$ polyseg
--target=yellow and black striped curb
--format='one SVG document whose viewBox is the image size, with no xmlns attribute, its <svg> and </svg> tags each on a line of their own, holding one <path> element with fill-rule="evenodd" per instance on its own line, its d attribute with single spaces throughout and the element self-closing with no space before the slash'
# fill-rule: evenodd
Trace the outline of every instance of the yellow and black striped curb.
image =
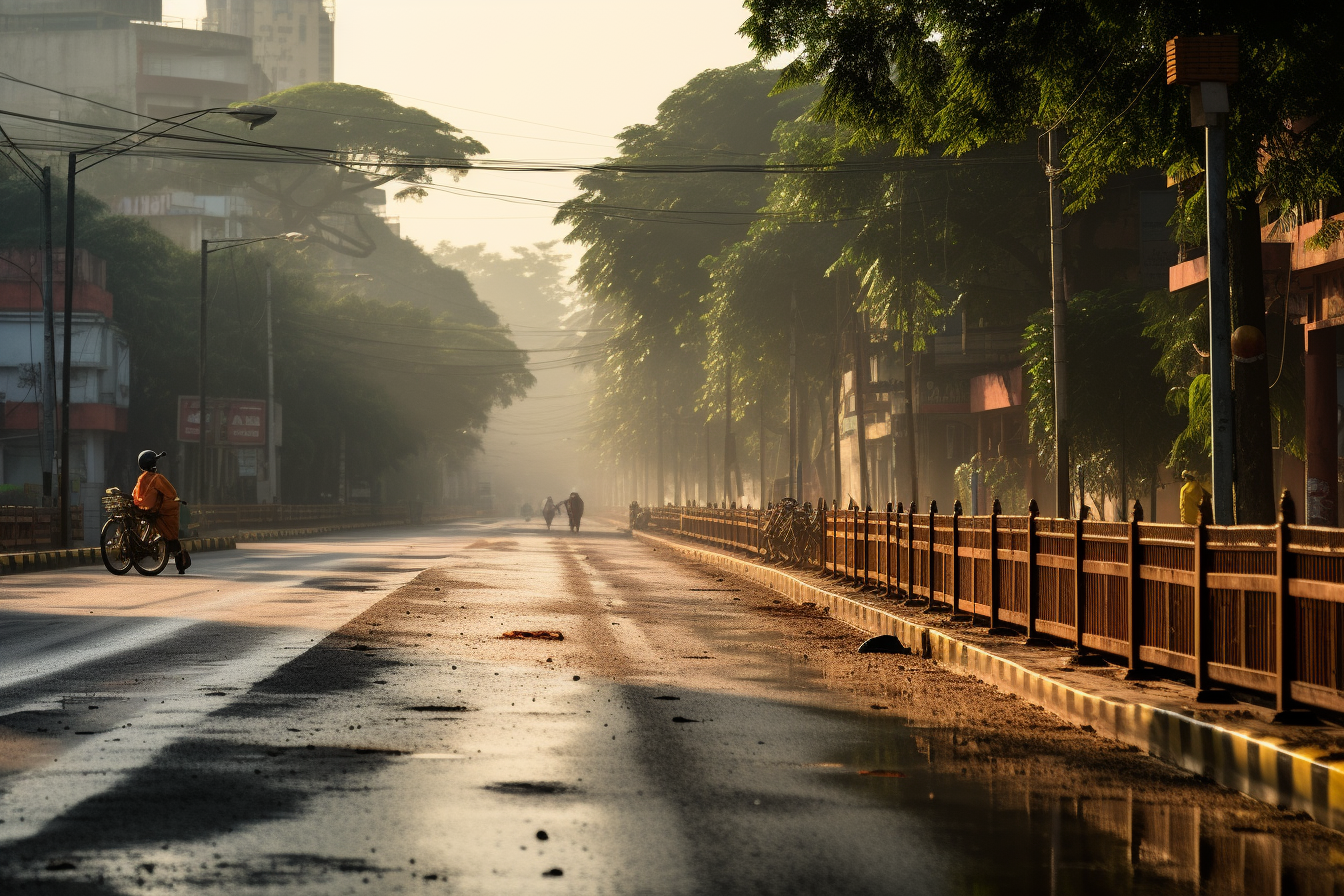
<svg viewBox="0 0 1344 896">
<path fill-rule="evenodd" d="M 806 601 L 828 609 L 835 618 L 868 633 L 895 635 L 906 645 L 958 673 L 975 677 L 1047 710 L 1072 724 L 1092 726 L 1096 733 L 1145 751 L 1154 757 L 1266 803 L 1307 813 L 1322 825 L 1344 832 L 1344 761 L 1325 750 L 1293 749 L 1265 738 L 1138 701 L 1124 701 L 1098 696 L 1054 679 L 927 626 L 922 626 L 880 609 L 822 589 L 778 569 L 723 553 L 636 531 L 636 539 L 669 549 L 760 583 L 799 603 Z"/>
<path fill-rule="evenodd" d="M 101 564 L 101 550 L 95 546 L 85 548 L 0 554 L 0 576 L 62 569 Z M 205 552 L 236 549 L 236 540 L 232 537 L 207 537 L 201 538 L 183 539 L 183 546 L 189 552 Z"/>
</svg>

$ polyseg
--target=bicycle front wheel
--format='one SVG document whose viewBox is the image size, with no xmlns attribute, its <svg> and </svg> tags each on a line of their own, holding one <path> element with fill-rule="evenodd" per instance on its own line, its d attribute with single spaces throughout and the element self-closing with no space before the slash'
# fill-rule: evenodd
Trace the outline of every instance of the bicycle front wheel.
<svg viewBox="0 0 1344 896">
<path fill-rule="evenodd" d="M 115 575 L 125 575 L 130 571 L 132 564 L 130 548 L 130 534 L 124 518 L 113 517 L 106 522 L 101 531 L 100 544 L 102 559 L 107 570 Z"/>
<path fill-rule="evenodd" d="M 156 576 L 164 570 L 168 562 L 169 553 L 167 543 L 161 536 L 154 534 L 142 545 L 142 550 L 138 551 L 133 563 L 138 573 L 147 576 Z"/>
</svg>

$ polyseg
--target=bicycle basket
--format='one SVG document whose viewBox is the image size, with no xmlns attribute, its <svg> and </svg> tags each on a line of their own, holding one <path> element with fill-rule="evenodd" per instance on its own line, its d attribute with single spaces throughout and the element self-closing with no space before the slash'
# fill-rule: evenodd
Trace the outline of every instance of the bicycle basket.
<svg viewBox="0 0 1344 896">
<path fill-rule="evenodd" d="M 132 499 L 128 496 L 120 494 L 105 494 L 102 498 L 102 505 L 104 510 L 110 515 L 124 515 L 129 513 L 133 507 Z"/>
</svg>

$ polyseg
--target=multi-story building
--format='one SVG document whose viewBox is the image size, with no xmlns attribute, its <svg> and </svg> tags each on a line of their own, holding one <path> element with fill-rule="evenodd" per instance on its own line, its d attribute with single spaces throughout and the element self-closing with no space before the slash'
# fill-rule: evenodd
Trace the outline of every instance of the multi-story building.
<svg viewBox="0 0 1344 896">
<path fill-rule="evenodd" d="M 100 497 L 109 483 L 109 462 L 116 434 L 126 432 L 130 393 L 130 353 L 127 339 L 114 323 L 112 295 L 105 289 L 105 261 L 78 249 L 71 335 L 71 494 L 84 508 L 84 544 L 96 544 L 100 519 Z M 0 405 L 3 409 L 0 444 L 0 483 L 6 496 L 0 503 L 35 503 L 41 494 L 42 472 L 38 431 L 41 418 L 40 384 L 42 379 L 43 337 L 41 287 L 42 253 L 35 249 L 18 249 L 0 254 Z M 53 290 L 57 319 L 56 359 L 57 395 L 61 394 L 60 372 L 64 356 L 61 322 L 64 305 L 64 251 L 56 251 Z"/>
<path fill-rule="evenodd" d="M 0 109 L 40 119 L 88 123 L 132 130 L 146 125 L 145 115 L 161 119 L 256 98 L 271 91 L 271 82 L 253 60 L 253 42 L 246 36 L 201 29 L 200 23 L 163 24 L 161 0 L 0 0 L 0 55 L 6 72 L 27 83 L 0 80 Z M 135 176 L 153 162 L 127 160 L 113 167 L 95 169 L 81 184 L 123 212 L 143 216 L 185 249 L 197 247 L 201 238 L 239 235 L 248 211 L 236 197 L 176 192 L 165 202 L 162 189 L 147 197 L 141 184 L 155 179 Z M 108 135 L 51 125 L 29 118 L 3 117 L 4 127 L 15 138 L 85 140 L 91 146 L 107 139 Z"/>
<path fill-rule="evenodd" d="M 224 33 L 246 36 L 252 40 L 254 60 L 278 91 L 308 83 L 334 80 L 334 0 L 207 0 L 207 21 L 209 27 Z"/>
</svg>

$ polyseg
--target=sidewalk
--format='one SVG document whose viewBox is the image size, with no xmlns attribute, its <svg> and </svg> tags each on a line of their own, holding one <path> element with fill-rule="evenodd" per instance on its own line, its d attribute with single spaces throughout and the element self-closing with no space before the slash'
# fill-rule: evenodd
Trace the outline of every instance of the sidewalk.
<svg viewBox="0 0 1344 896">
<path fill-rule="evenodd" d="M 1196 704 L 1194 688 L 1170 681 L 1123 681 L 1124 669 L 1113 666 L 1070 668 L 1071 649 L 1026 647 L 1019 636 L 991 636 L 983 626 L 950 622 L 946 615 L 930 614 L 806 571 L 785 571 L 748 558 L 686 541 L 636 531 L 634 537 L 759 582 L 799 603 L 814 603 L 839 620 L 871 634 L 894 635 L 909 648 L 953 670 L 985 681 L 1043 708 L 1068 721 L 1271 805 L 1305 813 L 1323 825 L 1344 832 L 1344 729 L 1330 723 L 1317 726 L 1274 726 L 1272 709 L 1244 703 L 1225 705 Z"/>
</svg>

